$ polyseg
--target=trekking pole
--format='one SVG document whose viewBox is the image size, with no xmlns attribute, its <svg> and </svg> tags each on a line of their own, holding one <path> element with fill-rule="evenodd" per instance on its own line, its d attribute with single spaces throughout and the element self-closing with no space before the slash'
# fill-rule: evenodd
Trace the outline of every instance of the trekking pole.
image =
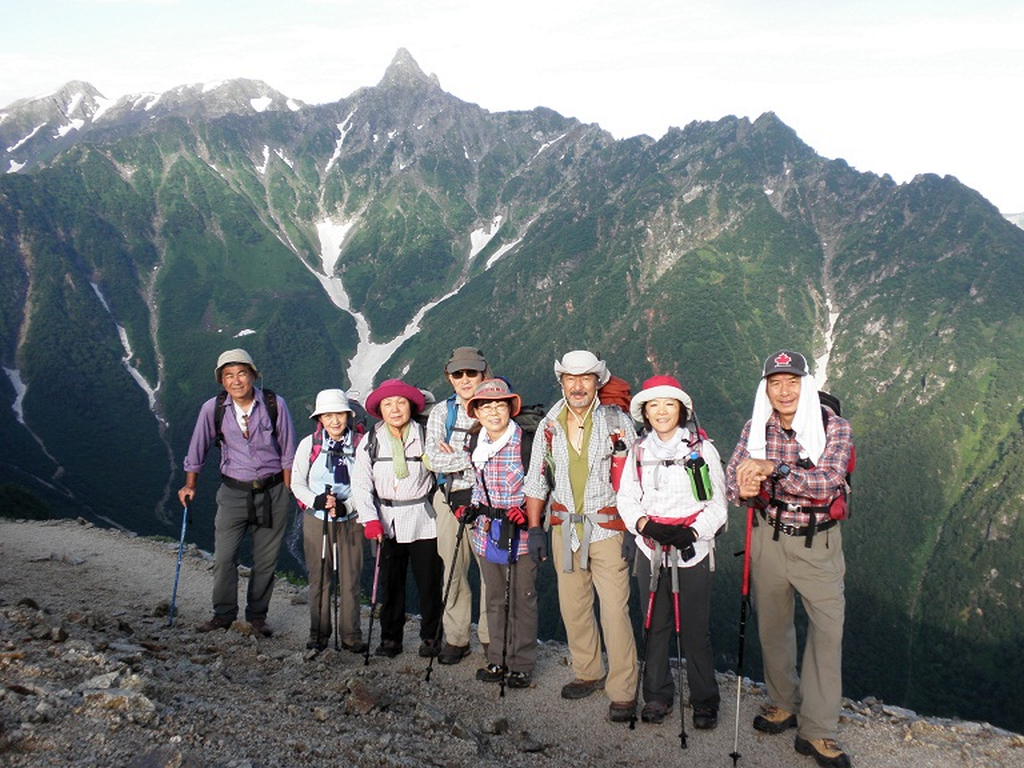
<svg viewBox="0 0 1024 768">
<path fill-rule="evenodd" d="M 168 627 L 172 627 L 174 617 L 176 602 L 176 596 L 179 580 L 187 523 L 190 516 L 189 506 L 185 505 L 183 511 L 181 530 L 177 558 L 177 562 L 175 576 L 169 613 Z M 186 498 L 191 501 L 191 495 Z"/>
<path fill-rule="evenodd" d="M 370 612 L 370 616 L 366 649 L 364 653 L 364 667 L 369 665 L 372 642 L 372 635 L 374 616 L 376 608 L 380 568 L 382 546 L 383 542 L 375 542 L 376 547 L 374 573 L 371 596 Z"/>
<path fill-rule="evenodd" d="M 517 532 L 515 523 L 511 523 L 509 534 L 510 545 L 509 550 L 509 561 L 506 567 L 505 592 L 504 599 L 504 621 L 501 669 L 502 675 L 500 681 L 500 698 L 505 697 L 505 691 L 507 671 L 507 659 L 512 576 L 513 566 L 515 562 L 513 558 L 513 548 L 518 549 Z"/>
<path fill-rule="evenodd" d="M 643 646 L 634 699 L 634 707 L 630 720 L 630 729 L 634 731 L 637 718 L 636 712 L 639 702 L 643 677 L 645 673 L 649 654 L 649 639 L 656 594 L 659 586 L 662 560 L 662 546 L 654 541 L 650 561 L 649 595 L 642 640 Z"/>
<path fill-rule="evenodd" d="M 336 652 L 340 650 L 339 640 L 340 636 L 340 611 L 339 604 L 340 582 L 340 554 L 338 537 L 339 533 L 336 526 L 340 524 L 336 518 L 332 521 L 333 543 L 332 553 L 333 555 L 333 564 L 334 580 L 333 584 L 334 600 L 334 620 L 333 625 L 334 641 L 334 645 Z"/>
<path fill-rule="evenodd" d="M 750 563 L 751 543 L 754 514 L 754 507 L 748 507 L 746 526 L 743 571 L 741 586 L 741 603 L 737 663 L 736 702 L 736 708 L 733 750 L 730 754 L 734 768 L 741 756 L 738 750 L 738 740 L 744 652 L 745 638 L 745 629 L 747 614 L 750 603 L 749 591 L 750 581 Z"/>
<path fill-rule="evenodd" d="M 322 635 L 322 628 L 320 625 L 320 619 L 322 618 L 324 605 L 325 575 L 327 572 L 327 567 L 326 563 L 329 538 L 328 527 L 328 510 L 324 509 L 323 512 L 321 556 L 319 586 L 317 596 L 317 643 Z M 325 484 L 325 493 L 330 493 L 331 486 Z"/>
<path fill-rule="evenodd" d="M 435 633 L 434 642 L 435 646 L 439 643 L 443 629 L 443 616 L 448 600 L 453 580 L 461 542 L 463 538 L 466 525 L 466 516 L 464 512 L 460 520 L 452 557 L 442 601 L 441 617 L 439 620 L 437 629 Z M 425 680 L 429 682 L 436 654 L 430 656 L 425 676 Z"/>
<path fill-rule="evenodd" d="M 671 547 L 671 585 L 674 603 L 674 617 L 677 651 L 677 686 L 679 690 L 680 716 L 681 730 L 679 735 L 682 749 L 687 749 L 687 735 L 685 725 L 685 702 L 682 681 L 682 659 L 681 626 L 679 600 L 679 580 L 678 571 L 679 553 L 677 548 Z"/>
</svg>

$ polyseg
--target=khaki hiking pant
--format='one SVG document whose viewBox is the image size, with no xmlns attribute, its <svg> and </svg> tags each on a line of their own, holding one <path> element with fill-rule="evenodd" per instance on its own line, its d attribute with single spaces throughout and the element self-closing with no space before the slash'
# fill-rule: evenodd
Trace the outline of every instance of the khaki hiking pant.
<svg viewBox="0 0 1024 768">
<path fill-rule="evenodd" d="M 608 658 L 608 671 L 605 689 L 606 696 L 613 702 L 632 701 L 636 692 L 637 676 L 637 652 L 628 606 L 630 592 L 629 565 L 621 555 L 623 533 L 590 545 L 588 570 L 581 569 L 579 551 L 573 553 L 573 572 L 564 572 L 562 560 L 562 525 L 551 527 L 552 540 L 551 551 L 557 576 L 560 611 L 566 630 L 575 678 L 588 681 L 604 678 L 605 670 L 601 652 L 602 634 Z M 594 608 L 595 592 L 600 603 L 601 622 L 599 627 Z"/>
<path fill-rule="evenodd" d="M 842 688 L 841 653 L 845 608 L 844 580 L 845 564 L 842 546 L 841 524 L 816 534 L 811 548 L 805 548 L 805 537 L 781 535 L 773 542 L 773 528 L 760 519 L 752 533 L 751 552 L 752 595 L 758 626 L 766 685 L 771 703 L 798 715 L 798 734 L 806 740 L 837 737 Z M 797 673 L 797 640 L 794 619 L 795 597 L 798 592 L 808 618 L 808 626 L 801 670 Z"/>
<path fill-rule="evenodd" d="M 472 614 L 472 593 L 468 575 L 471 560 L 477 557 L 473 551 L 471 541 L 472 527 L 467 525 L 460 545 L 448 599 L 443 615 L 444 640 L 454 646 L 466 646 L 470 644 L 470 629 Z M 443 589 L 447 586 L 459 525 L 454 513 L 445 501 L 444 493 L 438 489 L 432 501 L 436 513 L 437 547 L 444 564 Z M 486 587 L 482 578 L 480 584 L 479 616 L 477 634 L 480 644 L 490 642 L 486 616 Z"/>
</svg>

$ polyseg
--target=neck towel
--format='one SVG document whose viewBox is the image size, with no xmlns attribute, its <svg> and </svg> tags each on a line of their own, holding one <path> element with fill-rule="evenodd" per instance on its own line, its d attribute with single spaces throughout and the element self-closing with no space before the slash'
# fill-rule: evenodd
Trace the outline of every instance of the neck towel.
<svg viewBox="0 0 1024 768">
<path fill-rule="evenodd" d="M 805 455 L 813 464 L 817 465 L 825 446 L 825 433 L 821 415 L 821 407 L 817 391 L 810 376 L 805 376 L 802 381 L 797 410 L 791 426 L 802 449 L 801 456 Z M 766 434 L 764 428 L 774 411 L 767 395 L 767 379 L 761 379 L 756 393 L 747 445 L 748 452 L 752 458 L 766 459 Z"/>
</svg>

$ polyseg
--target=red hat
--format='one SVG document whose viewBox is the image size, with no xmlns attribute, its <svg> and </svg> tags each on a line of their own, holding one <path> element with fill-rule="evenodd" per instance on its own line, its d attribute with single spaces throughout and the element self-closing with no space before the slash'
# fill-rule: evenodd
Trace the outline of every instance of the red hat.
<svg viewBox="0 0 1024 768">
<path fill-rule="evenodd" d="M 657 398 L 672 398 L 680 401 L 690 414 L 693 410 L 692 398 L 684 391 L 676 378 L 666 375 L 652 376 L 644 382 L 641 390 L 632 399 L 630 407 L 631 414 L 635 421 L 639 422 L 643 421 L 643 406 L 648 402 Z"/>
<path fill-rule="evenodd" d="M 370 414 L 377 418 L 381 418 L 380 404 L 383 399 L 399 396 L 407 399 L 412 407 L 412 415 L 419 413 L 425 406 L 425 399 L 423 393 L 418 389 L 398 379 L 389 379 L 381 383 L 366 399 L 365 408 Z"/>
</svg>

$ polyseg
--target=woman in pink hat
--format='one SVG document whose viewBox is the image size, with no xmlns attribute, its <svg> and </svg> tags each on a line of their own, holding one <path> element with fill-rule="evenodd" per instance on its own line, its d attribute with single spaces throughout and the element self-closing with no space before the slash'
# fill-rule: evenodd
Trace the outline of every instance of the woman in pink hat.
<svg viewBox="0 0 1024 768">
<path fill-rule="evenodd" d="M 430 502 L 433 483 L 432 475 L 423 464 L 424 438 L 422 428 L 413 418 L 425 405 L 424 395 L 420 390 L 400 380 L 390 379 L 382 383 L 366 398 L 365 409 L 380 421 L 358 445 L 352 477 L 352 497 L 367 539 L 376 540 L 381 547 L 380 587 L 382 595 L 380 618 L 382 641 L 375 654 L 392 658 L 402 652 L 406 607 L 405 583 L 410 563 L 418 590 L 421 617 L 419 654 L 424 657 L 437 656 L 438 644 L 435 640 L 442 611 L 442 561 L 438 554 L 435 514 Z"/>
<path fill-rule="evenodd" d="M 642 390 L 631 399 L 632 418 L 644 424 L 647 433 L 630 448 L 617 497 L 619 512 L 629 532 L 636 535 L 638 552 L 635 563 L 642 607 L 646 608 L 645 632 L 642 721 L 660 724 L 672 710 L 675 692 L 669 661 L 669 640 L 676 629 L 675 602 L 684 618 L 680 623 L 678 642 L 686 659 L 694 728 L 709 729 L 716 727 L 720 697 L 714 670 L 709 625 L 715 535 L 726 522 L 727 509 L 724 474 L 717 450 L 695 423 L 692 400 L 673 376 L 655 376 L 644 382 Z"/>
</svg>

